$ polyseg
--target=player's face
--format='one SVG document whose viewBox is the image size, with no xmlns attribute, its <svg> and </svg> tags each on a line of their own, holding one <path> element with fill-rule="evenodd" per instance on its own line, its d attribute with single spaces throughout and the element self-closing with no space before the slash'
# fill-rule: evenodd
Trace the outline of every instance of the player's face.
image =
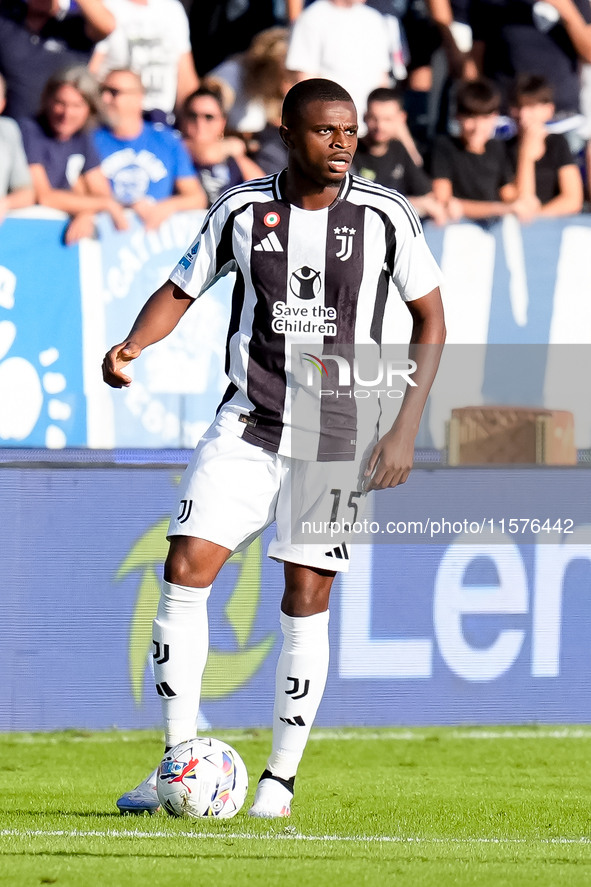
<svg viewBox="0 0 591 887">
<path fill-rule="evenodd" d="M 357 146 L 357 116 L 355 106 L 350 102 L 339 102 L 313 101 L 304 107 L 299 121 L 292 127 L 283 129 L 285 140 L 290 152 L 290 163 L 294 163 L 305 177 L 324 187 L 337 184 L 342 180 L 349 169 Z"/>
<path fill-rule="evenodd" d="M 60 140 L 67 140 L 82 129 L 88 120 L 90 109 L 85 99 L 75 87 L 69 84 L 62 84 L 47 104 L 47 116 L 50 128 Z"/>
</svg>

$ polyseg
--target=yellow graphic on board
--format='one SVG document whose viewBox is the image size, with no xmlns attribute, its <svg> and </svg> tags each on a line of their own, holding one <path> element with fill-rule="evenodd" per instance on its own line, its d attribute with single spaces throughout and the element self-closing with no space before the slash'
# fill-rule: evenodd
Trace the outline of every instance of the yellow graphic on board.
<svg viewBox="0 0 591 887">
<path fill-rule="evenodd" d="M 238 650 L 232 651 L 210 650 L 202 686 L 202 698 L 217 699 L 230 695 L 245 685 L 258 670 L 273 647 L 275 636 L 273 632 L 257 644 L 248 646 L 260 600 L 262 561 L 262 545 L 259 537 L 246 551 L 232 555 L 227 563 L 238 563 L 240 567 L 235 586 L 225 608 L 225 614 L 234 634 Z M 137 571 L 142 574 L 130 629 L 129 650 L 129 666 L 132 691 L 137 705 L 142 702 L 145 667 L 152 650 L 152 623 L 156 614 L 160 591 L 157 568 L 163 564 L 168 550 L 166 535 L 169 521 L 167 517 L 153 525 L 135 544 L 117 571 L 116 578 L 120 580 Z"/>
</svg>

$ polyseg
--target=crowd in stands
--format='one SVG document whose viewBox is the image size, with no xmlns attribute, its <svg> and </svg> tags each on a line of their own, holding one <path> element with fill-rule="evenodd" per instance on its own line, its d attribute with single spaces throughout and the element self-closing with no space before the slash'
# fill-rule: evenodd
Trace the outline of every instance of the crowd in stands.
<svg viewBox="0 0 591 887">
<path fill-rule="evenodd" d="M 0 0 L 0 222 L 9 211 L 37 204 L 64 211 L 71 217 L 65 235 L 67 244 L 93 234 L 97 212 L 108 212 L 116 229 L 127 229 L 131 209 L 147 229 L 155 229 L 174 212 L 209 207 L 225 190 L 247 180 L 283 169 L 287 155 L 280 133 L 282 99 L 295 81 L 318 76 L 335 80 L 350 92 L 358 109 L 360 140 L 353 171 L 371 181 L 405 194 L 420 214 L 440 225 L 461 219 L 488 220 L 512 213 L 523 221 L 579 213 L 588 198 L 591 125 L 591 0 L 287 0 L 268 4 L 262 0 L 210 0 L 61 0 Z"/>
</svg>

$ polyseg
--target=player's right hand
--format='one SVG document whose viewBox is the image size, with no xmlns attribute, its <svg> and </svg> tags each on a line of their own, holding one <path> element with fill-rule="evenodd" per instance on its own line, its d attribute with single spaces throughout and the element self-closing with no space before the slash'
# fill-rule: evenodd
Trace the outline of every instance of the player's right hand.
<svg viewBox="0 0 591 887">
<path fill-rule="evenodd" d="M 114 346 L 105 356 L 102 366 L 103 379 L 110 386 L 114 388 L 130 387 L 132 379 L 123 373 L 122 369 L 141 354 L 141 347 L 130 341 L 128 341 Z"/>
</svg>

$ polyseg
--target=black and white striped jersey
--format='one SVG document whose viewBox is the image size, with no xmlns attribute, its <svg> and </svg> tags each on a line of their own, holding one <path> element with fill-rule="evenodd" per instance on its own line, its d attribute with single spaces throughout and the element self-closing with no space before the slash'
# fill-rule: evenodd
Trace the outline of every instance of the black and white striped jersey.
<svg viewBox="0 0 591 887">
<path fill-rule="evenodd" d="M 231 383 L 222 401 L 240 414 L 245 440 L 281 455 L 293 455 L 292 438 L 293 403 L 302 377 L 301 357 L 294 358 L 294 345 L 317 358 L 332 353 L 347 353 L 346 349 L 357 344 L 380 344 L 386 300 L 391 279 L 405 302 L 420 298 L 441 284 L 441 273 L 427 246 L 417 214 L 403 195 L 348 174 L 344 179 L 337 199 L 327 208 L 310 212 L 287 202 L 280 192 L 284 174 L 277 174 L 230 189 L 211 207 L 198 236 L 169 277 L 190 297 L 197 298 L 219 278 L 232 271 L 236 272 L 227 342 L 226 371 Z M 350 459 L 354 456 L 323 439 L 323 424 L 331 423 L 327 403 L 319 413 L 311 459 Z M 342 435 L 355 443 L 355 409 L 353 404 Z"/>
</svg>

